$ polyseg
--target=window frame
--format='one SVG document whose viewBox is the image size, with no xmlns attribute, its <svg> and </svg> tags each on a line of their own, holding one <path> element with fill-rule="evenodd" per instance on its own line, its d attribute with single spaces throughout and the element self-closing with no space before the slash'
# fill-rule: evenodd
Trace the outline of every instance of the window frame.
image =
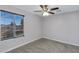
<svg viewBox="0 0 79 59">
<path fill-rule="evenodd" d="M 16 20 L 14 16 L 13 19 L 14 17 L 13 21 L 13 25 L 14 23 L 13 28 L 13 38 L 21 37 L 21 36 L 17 36 L 16 31 L 15 20 Z M 23 25 L 24 25 L 24 15 L 12 12 L 4 10 L 0 10 L 0 12 L 5 12 L 16 15 L 21 16 L 23 17 Z M 24 26 L 23 27 L 23 35 L 22 36 L 24 36 Z M 10 38 L 5 39 L 8 40 Z M 3 41 L 2 38 L 1 41 Z M 1 18 L 1 14 L 0 16 Z M 1 27 L 0 26 L 0 28 L 1 28 Z M 1 31 L 1 30 L 0 29 L 0 31 Z M 0 34 L 1 34 L 1 33 L 0 32 Z"/>
</svg>

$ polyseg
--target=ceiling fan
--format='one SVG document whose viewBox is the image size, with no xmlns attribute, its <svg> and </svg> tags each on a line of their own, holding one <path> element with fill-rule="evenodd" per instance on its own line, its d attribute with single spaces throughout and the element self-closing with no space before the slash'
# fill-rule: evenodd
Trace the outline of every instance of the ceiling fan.
<svg viewBox="0 0 79 59">
<path fill-rule="evenodd" d="M 58 7 L 53 8 L 49 9 L 48 10 L 48 5 L 40 5 L 41 9 L 42 10 L 37 10 L 33 12 L 42 12 L 43 17 L 44 16 L 47 16 L 51 14 L 55 14 L 55 13 L 51 11 L 58 10 L 60 8 Z"/>
</svg>

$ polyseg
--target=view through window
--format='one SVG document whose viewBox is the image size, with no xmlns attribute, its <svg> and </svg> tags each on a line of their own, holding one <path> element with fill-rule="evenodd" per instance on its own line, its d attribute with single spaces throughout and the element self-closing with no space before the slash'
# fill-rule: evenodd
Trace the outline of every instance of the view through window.
<svg viewBox="0 0 79 59">
<path fill-rule="evenodd" d="M 24 36 L 24 34 L 23 30 L 24 32 L 23 27 L 23 22 L 24 16 L 19 14 L 14 13 L 2 10 L 0 12 L 0 23 L 1 31 L 0 29 L 1 33 L 0 32 L 1 36 L 1 40 L 5 40 L 18 37 L 23 36 Z"/>
</svg>

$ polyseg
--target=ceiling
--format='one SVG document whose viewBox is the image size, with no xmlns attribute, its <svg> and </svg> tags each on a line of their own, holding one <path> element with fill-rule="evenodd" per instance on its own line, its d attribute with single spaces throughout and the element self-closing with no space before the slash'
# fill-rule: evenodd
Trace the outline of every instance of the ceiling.
<svg viewBox="0 0 79 59">
<path fill-rule="evenodd" d="M 55 12 L 57 14 L 64 13 L 68 12 L 77 11 L 79 10 L 79 5 L 48 5 L 48 7 L 49 9 L 55 7 L 59 7 L 59 10 L 53 11 L 51 12 Z M 40 12 L 33 12 L 36 10 L 40 10 L 42 9 L 38 6 L 40 5 L 16 5 L 12 6 L 22 10 L 33 13 L 39 15 L 43 14 Z"/>
</svg>

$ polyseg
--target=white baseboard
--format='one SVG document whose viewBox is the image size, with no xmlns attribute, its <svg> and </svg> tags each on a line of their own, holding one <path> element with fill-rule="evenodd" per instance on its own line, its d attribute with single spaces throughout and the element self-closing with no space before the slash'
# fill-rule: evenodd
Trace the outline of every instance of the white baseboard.
<svg viewBox="0 0 79 59">
<path fill-rule="evenodd" d="M 36 39 L 35 39 L 21 44 L 11 48 L 1 52 L 2 53 L 4 53 L 12 50 L 22 46 L 32 42 L 37 40 L 40 39 L 40 38 Z M 57 41 L 62 43 L 71 44 L 69 45 L 79 46 L 78 44 L 68 42 L 60 40 L 57 40 L 53 38 L 45 37 L 44 38 L 51 40 Z"/>
<path fill-rule="evenodd" d="M 6 50 L 1 52 L 1 53 L 5 53 L 12 50 L 22 46 L 32 42 L 37 40 L 40 39 L 39 37 L 38 39 L 36 39 L 26 42 L 16 46 Z"/>
<path fill-rule="evenodd" d="M 55 38 L 44 37 L 44 38 L 55 41 L 62 43 L 63 43 L 75 46 L 79 46 L 79 44 L 69 42 L 60 40 L 54 39 Z"/>
</svg>

